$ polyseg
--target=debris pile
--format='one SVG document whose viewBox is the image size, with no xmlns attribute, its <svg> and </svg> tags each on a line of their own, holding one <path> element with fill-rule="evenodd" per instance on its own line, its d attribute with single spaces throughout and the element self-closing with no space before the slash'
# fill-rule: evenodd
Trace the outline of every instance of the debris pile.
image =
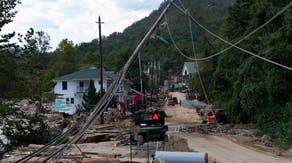
<svg viewBox="0 0 292 163">
<path fill-rule="evenodd" d="M 104 112 L 103 117 L 103 123 L 105 124 L 120 123 L 123 119 L 124 121 L 125 117 L 121 112 L 116 109 L 112 108 L 109 108 L 107 112 Z"/>
<path fill-rule="evenodd" d="M 106 133 L 95 133 L 91 134 L 86 134 L 85 137 L 84 135 L 80 141 L 82 143 L 95 143 L 107 141 L 108 141 L 112 140 L 110 139 L 116 137 L 118 133 L 110 133 L 112 134 Z"/>
<path fill-rule="evenodd" d="M 187 140 L 180 135 L 178 134 L 171 134 L 173 135 L 169 135 L 169 141 L 165 143 L 164 149 L 160 149 L 163 150 L 168 151 L 172 151 L 189 152 L 193 152 L 188 146 Z"/>
<path fill-rule="evenodd" d="M 264 135 L 259 139 L 256 141 L 268 147 L 272 147 L 272 138 L 271 137 L 267 135 Z"/>
<path fill-rule="evenodd" d="M 60 114 L 56 113 L 57 114 L 44 114 L 44 117 L 46 117 L 44 121 L 48 124 L 48 126 L 55 128 L 59 127 L 64 121 L 64 117 Z"/>
</svg>

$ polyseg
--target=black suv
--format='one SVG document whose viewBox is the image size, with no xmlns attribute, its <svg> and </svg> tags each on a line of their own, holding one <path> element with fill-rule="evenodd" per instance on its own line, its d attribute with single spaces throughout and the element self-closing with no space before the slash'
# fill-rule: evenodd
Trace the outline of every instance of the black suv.
<svg viewBox="0 0 292 163">
<path fill-rule="evenodd" d="M 165 125 L 165 112 L 162 110 L 141 110 L 134 113 L 136 114 L 135 121 L 135 131 L 134 129 L 135 137 L 136 142 L 137 140 L 138 145 L 142 145 L 144 142 L 153 141 L 167 141 L 167 137 L 166 133 L 168 130 L 168 126 Z"/>
</svg>

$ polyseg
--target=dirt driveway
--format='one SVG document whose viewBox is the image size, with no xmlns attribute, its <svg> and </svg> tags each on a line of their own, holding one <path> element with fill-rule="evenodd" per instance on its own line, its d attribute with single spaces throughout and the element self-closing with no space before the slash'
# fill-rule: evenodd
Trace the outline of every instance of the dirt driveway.
<svg viewBox="0 0 292 163">
<path fill-rule="evenodd" d="M 277 156 L 250 148 L 245 147 L 235 143 L 231 141 L 224 137 L 215 136 L 209 135 L 193 134 L 189 134 L 179 133 L 185 138 L 187 139 L 189 148 L 195 151 L 206 152 L 219 163 L 263 163 L 291 163 L 292 161 L 286 158 Z M 169 106 L 165 105 L 164 107 L 167 115 L 170 116 L 166 120 L 167 124 L 176 126 L 199 123 L 201 122 L 200 117 L 195 113 L 195 109 L 188 109 L 183 107 L 179 105 L 173 106 Z M 185 94 L 177 92 L 170 93 L 179 99 L 184 100 L 185 98 Z"/>
</svg>

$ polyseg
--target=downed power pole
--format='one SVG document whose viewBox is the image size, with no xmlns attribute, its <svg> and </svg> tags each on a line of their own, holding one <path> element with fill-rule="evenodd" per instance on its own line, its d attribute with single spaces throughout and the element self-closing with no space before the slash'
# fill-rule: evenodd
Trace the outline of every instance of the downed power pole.
<svg viewBox="0 0 292 163">
<path fill-rule="evenodd" d="M 64 144 L 61 148 L 50 155 L 42 162 L 45 162 L 62 154 L 64 150 L 68 148 L 71 145 L 77 143 L 84 134 L 87 129 L 91 126 L 96 119 L 100 118 L 101 114 L 104 112 L 108 105 L 110 100 L 113 98 L 114 93 L 117 89 L 118 87 L 124 79 L 129 68 L 137 56 L 138 53 L 142 47 L 150 37 L 167 12 L 170 7 L 171 7 L 173 0 L 169 0 L 169 1 L 165 8 L 162 12 L 158 18 L 138 45 L 122 69 L 121 69 L 117 79 L 112 84 L 109 89 L 97 104 L 94 108 L 93 112 L 92 112 L 87 121 L 84 125 L 79 131 L 71 140 Z"/>
</svg>

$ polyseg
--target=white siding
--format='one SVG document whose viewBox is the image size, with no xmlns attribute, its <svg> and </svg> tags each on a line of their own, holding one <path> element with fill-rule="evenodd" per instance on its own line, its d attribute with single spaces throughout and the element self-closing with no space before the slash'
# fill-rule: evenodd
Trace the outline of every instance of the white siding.
<svg viewBox="0 0 292 163">
<path fill-rule="evenodd" d="M 58 81 L 55 86 L 54 89 L 54 93 L 56 94 L 73 95 L 74 97 L 74 94 L 77 90 L 77 86 L 79 86 L 79 81 L 78 83 L 74 81 L 67 81 L 67 90 L 63 90 L 62 87 L 62 81 Z"/>
<path fill-rule="evenodd" d="M 88 89 L 90 81 L 88 80 L 83 81 L 77 80 L 79 81 L 67 81 L 67 90 L 63 90 L 62 86 L 62 82 L 64 81 L 57 81 L 57 82 L 54 88 L 54 92 L 57 96 L 55 102 L 58 103 L 62 103 L 61 105 L 57 105 L 60 107 L 58 109 L 56 105 L 56 111 L 60 112 L 64 112 L 70 115 L 72 115 L 76 113 L 78 106 L 82 106 L 83 94 L 85 93 L 80 91 L 81 90 L 87 90 L 88 92 Z M 100 88 L 100 83 L 99 85 L 98 80 L 94 80 L 94 85 L 96 89 L 96 92 L 99 92 Z M 74 98 L 74 104 L 63 104 L 65 103 L 66 103 L 66 98 L 69 98 L 71 103 L 71 98 Z M 106 78 L 103 83 L 103 88 L 104 86 L 105 91 L 107 91 L 107 85 Z M 83 82 L 84 84 L 84 89 L 80 89 L 80 82 Z M 64 111 L 61 110 L 63 109 Z"/>
</svg>

